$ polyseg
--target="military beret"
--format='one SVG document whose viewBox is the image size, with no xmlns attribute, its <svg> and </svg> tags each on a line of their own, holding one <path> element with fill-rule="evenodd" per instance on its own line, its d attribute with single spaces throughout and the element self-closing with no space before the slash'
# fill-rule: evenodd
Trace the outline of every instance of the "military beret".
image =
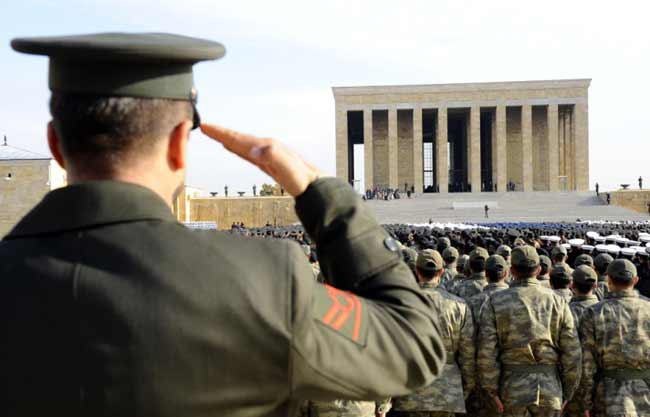
<svg viewBox="0 0 650 417">
<path fill-rule="evenodd" d="M 444 263 L 442 258 L 439 252 L 435 250 L 429 249 L 425 249 L 419 253 L 417 258 L 416 265 L 419 269 L 428 272 L 435 272 L 439 271 L 444 268 Z"/>
<path fill-rule="evenodd" d="M 568 265 L 563 263 L 555 264 L 551 270 L 550 275 L 551 278 L 557 281 L 564 282 L 570 282 L 572 277 L 572 272 Z"/>
<path fill-rule="evenodd" d="M 458 259 L 459 253 L 457 249 L 453 247 L 449 247 L 445 248 L 442 255 L 444 260 L 450 262 L 452 262 Z"/>
<path fill-rule="evenodd" d="M 518 246 L 512 250 L 511 258 L 511 262 L 513 266 L 522 267 L 537 267 L 540 263 L 540 259 L 538 253 L 534 247 L 527 245 L 522 246 Z"/>
<path fill-rule="evenodd" d="M 572 275 L 573 281 L 580 284 L 585 284 L 592 283 L 596 282 L 598 278 L 596 273 L 593 268 L 585 264 L 576 267 Z"/>
<path fill-rule="evenodd" d="M 555 257 L 557 254 L 567 255 L 568 253 L 565 247 L 561 245 L 554 246 L 551 252 L 551 256 Z"/>
<path fill-rule="evenodd" d="M 509 266 L 507 262 L 502 256 L 498 255 L 493 255 L 488 257 L 486 261 L 485 269 L 489 271 L 493 271 L 499 274 L 501 274 L 509 268 Z"/>
<path fill-rule="evenodd" d="M 607 275 L 613 279 L 621 282 L 628 283 L 632 281 L 637 275 L 637 271 L 635 265 L 630 261 L 626 259 L 617 259 L 609 264 L 607 271 Z"/>
<path fill-rule="evenodd" d="M 593 268 L 594 267 L 594 263 L 593 259 L 590 255 L 586 254 L 582 254 L 578 256 L 577 256 L 574 262 L 574 266 L 576 267 L 582 265 L 587 265 Z"/>
<path fill-rule="evenodd" d="M 469 257 L 470 261 L 472 261 L 476 259 L 481 259 L 486 260 L 489 256 L 487 250 L 481 247 L 477 247 L 470 253 Z"/>
</svg>

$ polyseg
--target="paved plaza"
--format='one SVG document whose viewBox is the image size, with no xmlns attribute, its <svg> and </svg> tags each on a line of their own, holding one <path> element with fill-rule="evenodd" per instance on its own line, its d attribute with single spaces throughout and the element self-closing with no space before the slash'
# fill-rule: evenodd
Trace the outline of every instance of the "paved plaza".
<svg viewBox="0 0 650 417">
<path fill-rule="evenodd" d="M 592 192 L 569 192 L 565 193 L 545 192 L 505 192 L 503 193 L 473 193 L 421 194 L 414 198 L 409 199 L 404 196 L 397 201 L 371 200 L 367 202 L 376 214 L 381 223 L 425 223 L 431 219 L 435 222 L 479 223 L 486 222 L 556 222 L 567 221 L 574 222 L 578 219 L 596 221 L 600 220 L 619 221 L 650 221 L 650 216 L 620 207 L 606 205 Z M 490 204 L 489 219 L 484 218 L 484 204 Z M 473 208 L 457 208 L 468 205 Z"/>
</svg>

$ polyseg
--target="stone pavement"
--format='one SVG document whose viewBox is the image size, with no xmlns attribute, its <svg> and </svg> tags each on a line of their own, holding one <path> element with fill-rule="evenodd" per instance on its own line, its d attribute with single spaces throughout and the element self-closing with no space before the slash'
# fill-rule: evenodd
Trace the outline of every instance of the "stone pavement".
<svg viewBox="0 0 650 417">
<path fill-rule="evenodd" d="M 477 223 L 506 221 L 511 222 L 573 222 L 577 220 L 642 221 L 650 221 L 650 216 L 620 207 L 605 204 L 591 192 L 500 192 L 498 193 L 477 193 L 421 194 L 414 198 L 408 199 L 404 194 L 400 200 L 385 201 L 371 200 L 367 202 L 381 223 L 424 223 L 431 219 L 435 222 Z M 495 203 L 499 206 L 489 210 L 489 219 L 485 219 L 483 207 L 485 203 Z M 453 208 L 453 203 L 464 203 L 460 205 L 479 205 L 479 208 Z"/>
</svg>

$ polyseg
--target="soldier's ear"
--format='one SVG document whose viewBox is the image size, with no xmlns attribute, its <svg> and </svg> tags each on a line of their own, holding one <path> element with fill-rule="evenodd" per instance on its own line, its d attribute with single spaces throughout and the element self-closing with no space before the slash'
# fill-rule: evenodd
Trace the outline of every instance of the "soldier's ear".
<svg viewBox="0 0 650 417">
<path fill-rule="evenodd" d="M 59 139 L 55 129 L 52 120 L 47 125 L 47 134 L 48 144 L 50 151 L 57 162 L 61 167 L 61 168 L 65 169 L 65 162 L 61 148 L 61 143 Z"/>
<path fill-rule="evenodd" d="M 168 145 L 167 158 L 169 166 L 173 171 L 180 170 L 186 168 L 187 162 L 187 144 L 192 126 L 192 122 L 187 119 L 176 126 L 171 132 L 168 138 Z"/>
</svg>

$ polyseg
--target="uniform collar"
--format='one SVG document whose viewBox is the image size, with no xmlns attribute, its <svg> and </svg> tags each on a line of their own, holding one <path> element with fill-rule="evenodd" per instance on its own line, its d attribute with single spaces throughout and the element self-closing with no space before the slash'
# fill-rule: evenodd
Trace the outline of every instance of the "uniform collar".
<svg viewBox="0 0 650 417">
<path fill-rule="evenodd" d="M 468 278 L 468 279 L 475 280 L 486 280 L 486 278 L 485 273 L 479 272 L 475 273 L 472 273 Z"/>
<path fill-rule="evenodd" d="M 592 294 L 590 295 L 575 295 L 573 296 L 571 301 L 581 301 L 594 300 L 598 300 L 597 296 L 596 296 Z"/>
<path fill-rule="evenodd" d="M 614 292 L 610 291 L 605 295 L 605 298 L 618 298 L 635 297 L 639 297 L 639 293 L 633 289 L 628 289 L 626 290 L 618 291 Z"/>
<path fill-rule="evenodd" d="M 503 282 L 495 282 L 497 283 L 491 282 L 493 283 L 489 283 L 485 288 L 485 290 L 493 289 L 498 288 L 509 288 L 509 285 Z"/>
<path fill-rule="evenodd" d="M 527 278 L 522 278 L 513 280 L 513 281 L 510 285 L 510 287 L 523 286 L 538 286 L 540 285 L 540 281 L 535 277 L 529 277 Z"/>
<path fill-rule="evenodd" d="M 169 207 L 161 197 L 148 188 L 135 184 L 113 181 L 95 181 L 70 185 L 50 192 L 16 225 L 6 238 L 14 238 L 62 232 L 82 229 L 94 226 L 142 220 L 153 220 L 176 221 Z"/>
<path fill-rule="evenodd" d="M 421 288 L 424 289 L 434 289 L 438 287 L 431 282 L 421 282 L 420 285 Z"/>
<path fill-rule="evenodd" d="M 598 275 L 598 282 L 605 282 L 607 281 L 607 277 L 604 273 L 603 275 Z"/>
</svg>

